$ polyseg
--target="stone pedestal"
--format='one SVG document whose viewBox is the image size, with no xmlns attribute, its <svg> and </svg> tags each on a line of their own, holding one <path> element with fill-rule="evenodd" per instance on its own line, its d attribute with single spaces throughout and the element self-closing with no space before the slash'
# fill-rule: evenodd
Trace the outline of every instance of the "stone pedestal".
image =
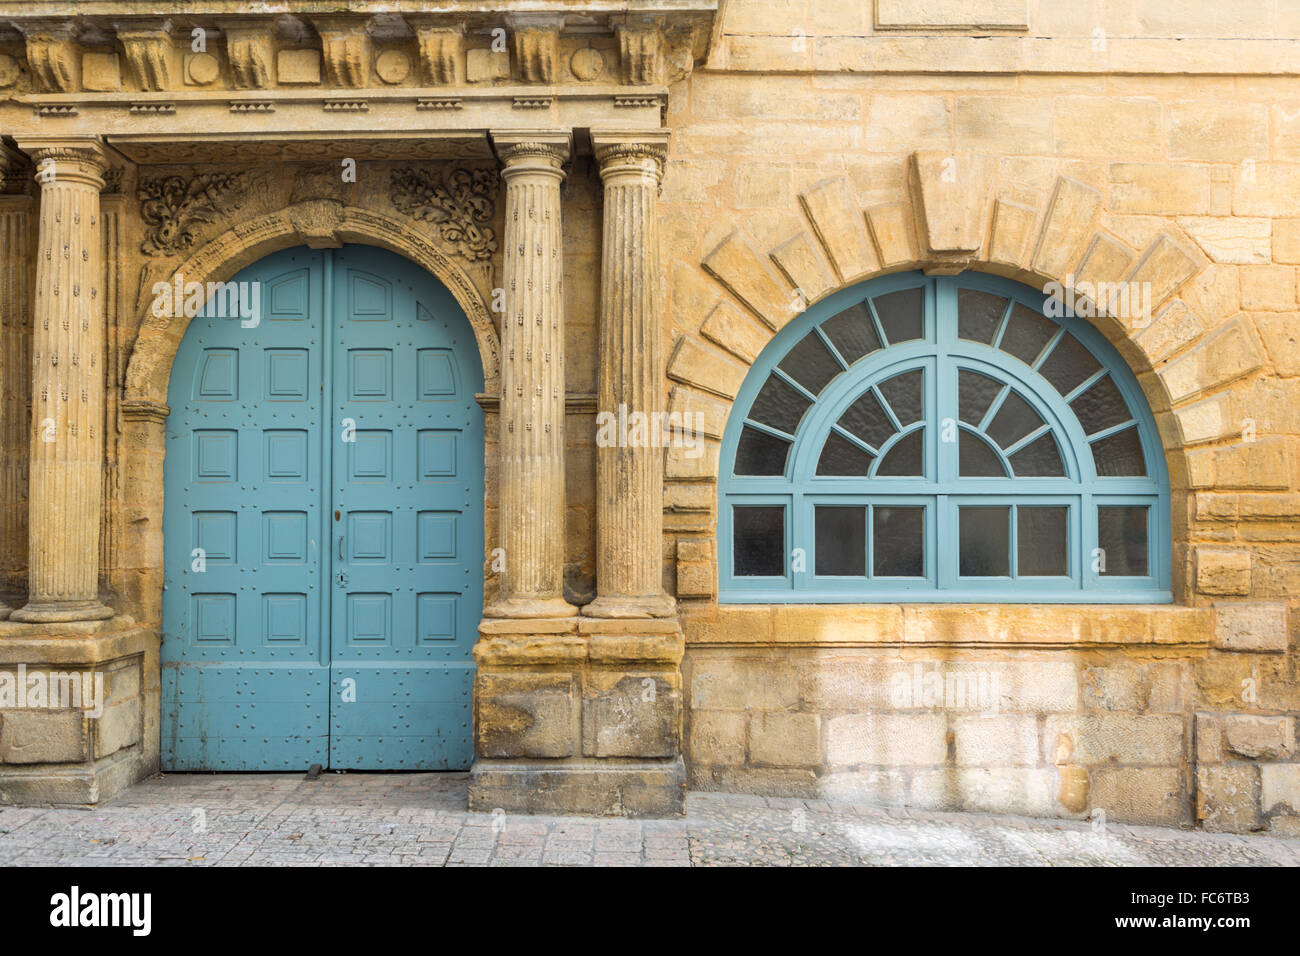
<svg viewBox="0 0 1300 956">
<path fill-rule="evenodd" d="M 531 622 L 483 621 L 475 651 L 477 669 L 474 710 L 476 761 L 471 774 L 469 805 L 472 810 L 554 814 L 572 813 L 635 817 L 671 816 L 684 814 L 685 774 L 680 745 L 683 703 L 680 665 L 685 643 L 675 620 L 605 620 L 584 618 Z"/>
<path fill-rule="evenodd" d="M 666 158 L 668 130 L 633 133 L 592 131 L 592 142 L 604 185 L 598 423 L 615 424 L 597 431 L 597 599 L 583 611 L 594 617 L 623 618 L 667 617 L 675 612 L 675 601 L 662 589 L 663 471 L 664 442 L 671 437 L 662 426 L 664 375 L 661 320 L 657 197 Z"/>
<path fill-rule="evenodd" d="M 565 445 L 564 306 L 560 186 L 564 176 L 562 165 L 572 149 L 569 132 L 535 132 L 493 136 L 493 140 L 505 169 L 505 234 L 503 250 L 502 387 L 500 410 L 500 542 L 505 554 L 497 594 L 485 611 L 487 617 L 542 619 L 573 616 L 578 612 L 562 597 L 565 544 Z"/>
<path fill-rule="evenodd" d="M 11 615 L 14 621 L 51 623 L 107 619 L 114 613 L 98 601 L 99 537 L 102 498 L 104 405 L 104 344 L 99 190 L 103 187 L 101 147 L 96 139 L 29 139 L 19 144 L 30 153 L 41 189 L 33 334 L 32 433 L 30 446 L 29 603 Z"/>
<path fill-rule="evenodd" d="M 0 804 L 75 806 L 94 804 L 108 799 L 159 769 L 159 646 L 156 634 L 125 615 L 106 621 L 29 624 L 0 621 Z"/>
</svg>

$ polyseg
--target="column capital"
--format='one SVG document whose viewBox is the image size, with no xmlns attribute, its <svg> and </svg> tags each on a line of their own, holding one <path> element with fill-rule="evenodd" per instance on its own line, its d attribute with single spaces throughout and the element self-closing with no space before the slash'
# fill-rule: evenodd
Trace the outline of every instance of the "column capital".
<svg viewBox="0 0 1300 956">
<path fill-rule="evenodd" d="M 513 173 L 528 171 L 561 174 L 561 167 L 569 158 L 572 153 L 572 132 L 567 130 L 525 130 L 491 133 L 492 142 L 504 167 L 504 175 L 509 176 Z"/>
<path fill-rule="evenodd" d="M 617 171 L 625 165 L 637 171 L 647 168 L 647 164 L 652 163 L 658 176 L 662 177 L 671 131 L 667 129 L 641 130 L 601 130 L 593 129 L 590 134 L 594 154 L 600 166 L 602 175 Z"/>
<path fill-rule="evenodd" d="M 17 142 L 19 147 L 28 154 L 36 168 L 36 180 L 42 184 L 54 181 L 75 182 L 93 186 L 99 191 L 104 185 L 103 175 L 108 163 L 102 139 L 97 136 L 78 137 L 60 136 L 32 136 L 20 138 Z"/>
</svg>

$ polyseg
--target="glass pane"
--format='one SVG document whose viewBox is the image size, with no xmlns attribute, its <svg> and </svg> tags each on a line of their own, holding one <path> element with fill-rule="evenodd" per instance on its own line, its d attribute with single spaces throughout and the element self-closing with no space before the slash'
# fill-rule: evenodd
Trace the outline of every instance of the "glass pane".
<svg viewBox="0 0 1300 956">
<path fill-rule="evenodd" d="M 1039 313 L 1018 304 L 1013 307 L 1007 328 L 999 345 L 1002 350 L 1018 358 L 1026 364 L 1032 364 L 1044 347 L 1056 333 L 1058 326 Z"/>
<path fill-rule="evenodd" d="M 815 511 L 815 571 L 816 575 L 865 576 L 866 556 L 865 528 L 866 524 L 865 507 L 816 506 Z"/>
<path fill-rule="evenodd" d="M 872 508 L 873 520 L 873 576 L 920 577 L 924 575 L 924 507 L 886 507 L 876 506 Z"/>
<path fill-rule="evenodd" d="M 823 323 L 821 328 L 843 358 L 850 364 L 881 347 L 867 306 L 860 302 Z"/>
<path fill-rule="evenodd" d="M 895 433 L 894 427 L 872 391 L 867 391 L 845 410 L 838 423 L 840 426 L 878 449 Z"/>
<path fill-rule="evenodd" d="M 1014 389 L 1007 396 L 987 429 L 987 434 L 1003 448 L 1007 448 L 1043 424 L 1041 417 Z"/>
<path fill-rule="evenodd" d="M 1120 424 L 1132 418 L 1127 405 L 1110 376 L 1106 376 L 1095 383 L 1073 401 L 1071 406 L 1086 434 L 1091 434 Z"/>
<path fill-rule="evenodd" d="M 877 387 L 903 427 L 920 420 L 923 412 L 923 381 L 921 369 L 914 369 L 891 378 Z"/>
<path fill-rule="evenodd" d="M 961 477 L 1008 477 L 998 455 L 981 439 L 964 430 L 960 432 L 959 443 L 960 466 L 959 471 Z"/>
<path fill-rule="evenodd" d="M 782 506 L 738 506 L 733 509 L 733 562 L 735 576 L 784 576 L 785 570 L 784 510 Z"/>
<path fill-rule="evenodd" d="M 1058 445 L 1052 432 L 1048 432 L 1031 442 L 1008 458 L 1016 477 L 1065 477 L 1066 474 Z"/>
<path fill-rule="evenodd" d="M 895 476 L 918 477 L 924 475 L 923 458 L 924 427 L 898 440 L 885 455 L 876 472 L 877 476 Z"/>
<path fill-rule="evenodd" d="M 1091 448 L 1098 476 L 1110 477 L 1127 476 L 1143 476 L 1147 474 L 1145 460 L 1136 426 L 1091 443 Z"/>
<path fill-rule="evenodd" d="M 736 457 L 735 474 L 745 476 L 783 476 L 790 443 L 745 425 L 738 443 Z"/>
<path fill-rule="evenodd" d="M 753 403 L 748 417 L 753 420 L 791 434 L 795 432 L 804 414 L 811 404 L 800 392 L 775 375 L 771 375 L 761 388 Z"/>
<path fill-rule="evenodd" d="M 961 288 L 958 293 L 958 332 L 959 338 L 991 344 L 999 326 L 1007 305 L 1006 299 L 989 293 Z"/>
<path fill-rule="evenodd" d="M 1064 396 L 1101 368 L 1100 364 L 1074 336 L 1066 335 L 1060 340 L 1038 371 Z"/>
<path fill-rule="evenodd" d="M 1068 508 L 1064 506 L 1017 506 L 1017 576 L 1068 576 Z"/>
<path fill-rule="evenodd" d="M 1010 506 L 974 506 L 959 508 L 960 541 L 959 572 L 961 576 L 1008 576 L 1010 572 L 1009 557 L 1009 534 Z"/>
<path fill-rule="evenodd" d="M 959 418 L 969 424 L 978 426 L 994 400 L 1003 388 L 1003 384 L 981 374 L 963 369 L 958 374 Z"/>
<path fill-rule="evenodd" d="M 890 345 L 921 338 L 923 334 L 923 289 L 918 287 L 888 294 L 874 298 L 872 303 L 880 320 L 883 331 Z"/>
<path fill-rule="evenodd" d="M 867 476 L 874 457 L 849 440 L 832 431 L 827 438 L 818 462 L 817 476 Z"/>
<path fill-rule="evenodd" d="M 841 367 L 814 332 L 803 338 L 786 356 L 779 364 L 780 368 L 801 385 L 815 395 L 819 393 L 827 383 L 842 371 Z"/>
<path fill-rule="evenodd" d="M 1102 561 L 1101 574 L 1108 576 L 1148 576 L 1148 506 L 1100 506 L 1098 510 L 1098 539 Z"/>
</svg>

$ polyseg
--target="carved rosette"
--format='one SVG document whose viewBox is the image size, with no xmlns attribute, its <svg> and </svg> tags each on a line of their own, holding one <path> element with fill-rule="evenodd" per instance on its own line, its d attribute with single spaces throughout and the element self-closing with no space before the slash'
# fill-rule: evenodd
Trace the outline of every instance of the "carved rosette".
<svg viewBox="0 0 1300 956">
<path fill-rule="evenodd" d="M 487 168 L 453 168 L 439 176 L 437 172 L 411 167 L 393 169 L 389 198 L 397 210 L 417 220 L 436 224 L 442 240 L 464 259 L 474 262 L 490 259 L 499 247 L 492 224 L 494 218 L 498 181 L 495 171 Z"/>
<path fill-rule="evenodd" d="M 172 175 L 142 180 L 137 195 L 141 202 L 141 217 L 148 230 L 140 250 L 148 255 L 177 255 L 190 250 L 198 240 L 201 226 L 214 222 L 218 216 L 238 208 L 243 204 L 246 182 L 245 173 L 228 174 L 206 173 L 187 177 Z"/>
</svg>

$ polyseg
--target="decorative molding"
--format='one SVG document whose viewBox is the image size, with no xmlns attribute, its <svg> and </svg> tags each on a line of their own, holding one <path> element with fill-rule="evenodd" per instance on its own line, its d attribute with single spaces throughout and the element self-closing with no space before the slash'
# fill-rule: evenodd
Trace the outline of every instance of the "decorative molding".
<svg viewBox="0 0 1300 956">
<path fill-rule="evenodd" d="M 226 37 L 227 55 L 231 66 L 235 89 L 264 89 L 270 86 L 273 51 L 269 20 L 265 25 L 221 24 Z"/>
<path fill-rule="evenodd" d="M 514 97 L 512 101 L 512 108 L 518 110 L 549 109 L 554 105 L 554 97 L 550 96 L 527 96 L 525 97 Z"/>
<path fill-rule="evenodd" d="M 634 85 L 648 85 L 660 82 L 663 72 L 663 36 L 660 30 L 651 26 L 636 26 L 628 25 L 617 27 L 621 61 L 625 82 Z"/>
<path fill-rule="evenodd" d="M 70 117 L 78 115 L 78 107 L 74 105 L 58 104 L 35 104 L 33 108 L 35 114 L 39 117 Z"/>
<path fill-rule="evenodd" d="M 371 55 L 371 38 L 364 30 L 364 24 L 353 20 L 326 17 L 313 19 L 313 24 L 317 29 L 322 41 L 323 58 L 326 69 L 326 80 L 333 85 L 354 88 L 367 87 Z"/>
<path fill-rule="evenodd" d="M 598 397 L 596 393 L 566 393 L 565 398 L 565 414 L 594 415 L 598 410 Z M 485 413 L 498 413 L 500 409 L 501 396 L 496 393 L 477 393 L 475 399 Z"/>
<path fill-rule="evenodd" d="M 148 29 L 118 29 L 117 36 L 122 43 L 130 69 L 144 90 L 157 92 L 171 89 L 170 63 L 173 46 L 169 21 L 159 27 Z"/>
<path fill-rule="evenodd" d="M 214 222 L 219 215 L 237 209 L 243 202 L 247 176 L 243 172 L 234 174 L 199 174 L 186 179 L 178 174 L 141 180 L 137 194 L 141 202 L 141 217 L 148 229 L 140 250 L 147 255 L 176 255 L 190 250 L 196 245 L 200 225 Z"/>
<path fill-rule="evenodd" d="M 368 112 L 370 108 L 369 103 L 364 100 L 331 99 L 322 101 L 322 109 L 327 112 L 340 112 L 361 113 Z"/>
<path fill-rule="evenodd" d="M 24 35 L 27 62 L 37 88 L 40 92 L 68 92 L 72 90 L 77 50 L 71 23 L 55 24 L 34 24 Z"/>
<path fill-rule="evenodd" d="M 423 78 L 428 85 L 452 85 L 460 82 L 462 71 L 464 36 L 464 27 L 462 23 L 452 27 L 420 26 L 416 28 Z"/>
<path fill-rule="evenodd" d="M 123 399 L 120 405 L 120 413 L 123 420 L 130 422 L 143 422 L 157 424 L 165 424 L 167 418 L 170 413 L 170 407 L 163 403 L 145 399 Z"/>
<path fill-rule="evenodd" d="M 523 27 L 514 32 L 515 54 L 521 80 L 532 83 L 553 83 L 555 78 L 558 46 L 558 28 L 536 27 Z"/>
<path fill-rule="evenodd" d="M 275 111 L 275 103 L 272 101 L 255 101 L 233 100 L 229 102 L 230 113 L 270 113 Z"/>
<path fill-rule="evenodd" d="M 150 114 L 155 115 L 171 115 L 176 113 L 176 105 L 173 103 L 165 103 L 137 102 L 130 105 L 129 112 L 134 115 Z"/>
<path fill-rule="evenodd" d="M 614 108 L 650 108 L 663 105 L 663 97 L 653 95 L 616 95 L 613 100 Z"/>
<path fill-rule="evenodd" d="M 490 259 L 499 247 L 493 226 L 498 180 L 496 170 L 488 168 L 453 168 L 439 180 L 434 172 L 407 167 L 393 170 L 390 187 L 390 198 L 395 208 L 417 220 L 437 224 L 443 241 L 453 247 L 457 254 L 472 262 Z"/>
<path fill-rule="evenodd" d="M 420 111 L 433 110 L 462 110 L 464 106 L 463 97 L 424 97 L 417 99 L 416 109 Z"/>
<path fill-rule="evenodd" d="M 317 199 L 297 203 L 288 207 L 286 214 L 291 225 L 301 238 L 304 244 L 314 249 L 342 247 L 343 243 L 337 233 L 344 220 L 344 207 L 342 202 L 335 200 Z"/>
<path fill-rule="evenodd" d="M 105 169 L 103 174 L 104 186 L 102 193 L 106 195 L 116 195 L 122 193 L 122 186 L 125 170 L 123 166 L 115 166 Z"/>
</svg>

